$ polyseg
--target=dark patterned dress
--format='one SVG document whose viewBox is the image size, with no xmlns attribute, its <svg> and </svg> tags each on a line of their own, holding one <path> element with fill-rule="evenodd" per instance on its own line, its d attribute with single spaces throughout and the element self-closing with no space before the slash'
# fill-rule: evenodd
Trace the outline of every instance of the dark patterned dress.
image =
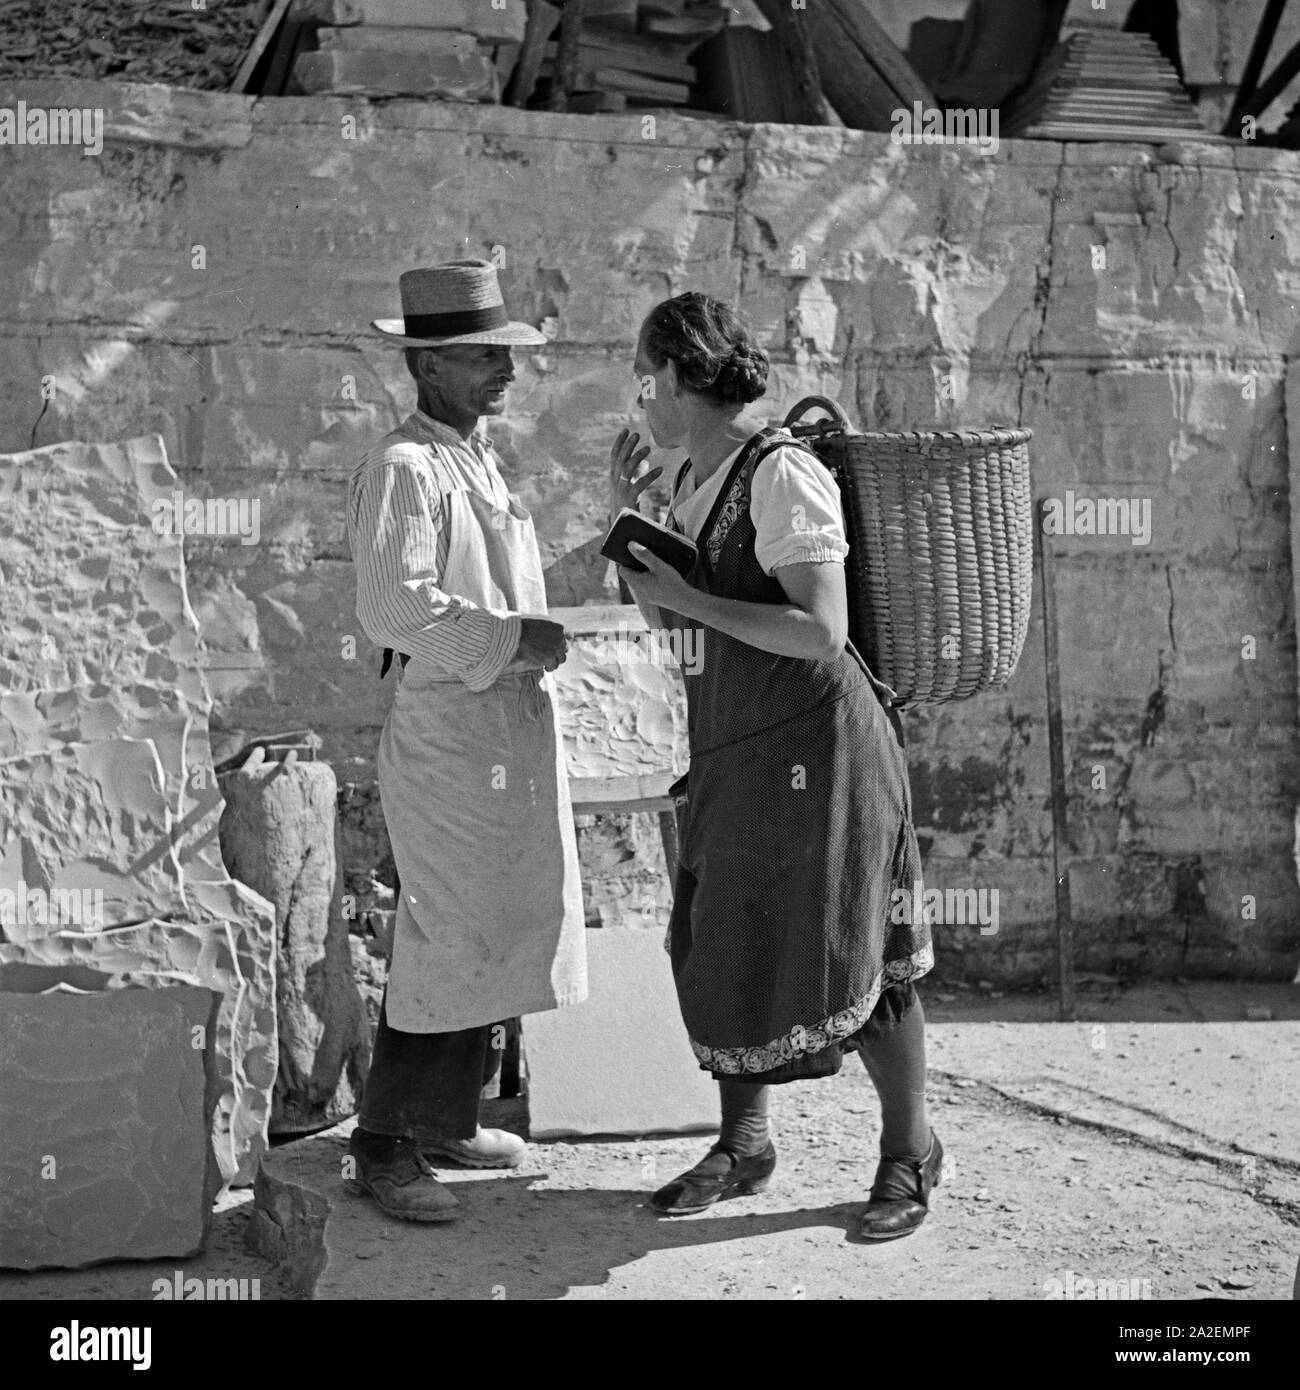
<svg viewBox="0 0 1300 1390">
<path fill-rule="evenodd" d="M 910 982 L 930 969 L 934 959 L 927 924 L 891 921 L 891 890 L 905 889 L 909 902 L 921 876 L 901 726 L 887 695 L 851 644 L 833 661 L 812 660 L 771 654 L 679 615 L 664 613 L 669 627 L 695 630 L 697 661 L 684 673 L 691 758 L 689 773 L 678 782 L 679 864 L 670 929 L 671 960 L 683 1018 L 699 1065 L 721 1079 L 776 1083 L 835 1074 L 845 1054 L 896 1022 L 915 1001 Z M 770 429 L 751 439 L 736 459 L 700 534 L 692 585 L 724 598 L 759 603 L 788 604 L 781 584 L 758 565 L 749 501 L 754 468 L 765 453 L 795 441 Z"/>
</svg>

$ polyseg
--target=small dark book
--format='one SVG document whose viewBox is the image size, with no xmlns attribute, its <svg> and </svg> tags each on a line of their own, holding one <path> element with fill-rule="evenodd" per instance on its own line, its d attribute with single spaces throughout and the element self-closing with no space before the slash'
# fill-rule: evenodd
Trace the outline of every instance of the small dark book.
<svg viewBox="0 0 1300 1390">
<path fill-rule="evenodd" d="M 691 570 L 697 554 L 697 547 L 691 540 L 661 524 L 625 507 L 615 519 L 599 551 L 603 556 L 634 571 L 643 571 L 647 568 L 627 550 L 628 541 L 636 541 L 685 577 Z"/>
</svg>

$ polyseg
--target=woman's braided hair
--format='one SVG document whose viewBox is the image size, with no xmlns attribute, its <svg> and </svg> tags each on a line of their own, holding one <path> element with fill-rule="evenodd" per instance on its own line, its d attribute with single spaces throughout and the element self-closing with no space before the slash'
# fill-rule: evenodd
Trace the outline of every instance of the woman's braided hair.
<svg viewBox="0 0 1300 1390">
<path fill-rule="evenodd" d="M 672 359 L 684 386 L 697 393 L 724 403 L 749 403 L 765 395 L 770 359 L 755 341 L 747 324 L 728 305 L 699 292 L 687 292 L 656 305 L 645 321 L 645 350 L 656 367 Z"/>
</svg>

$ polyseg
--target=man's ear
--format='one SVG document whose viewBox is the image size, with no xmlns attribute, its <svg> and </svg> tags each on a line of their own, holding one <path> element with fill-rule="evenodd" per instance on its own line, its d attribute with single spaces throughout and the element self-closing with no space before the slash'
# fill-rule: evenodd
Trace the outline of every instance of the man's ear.
<svg viewBox="0 0 1300 1390">
<path fill-rule="evenodd" d="M 417 356 L 417 368 L 422 379 L 435 380 L 438 374 L 438 355 L 432 348 L 421 348 Z"/>
</svg>

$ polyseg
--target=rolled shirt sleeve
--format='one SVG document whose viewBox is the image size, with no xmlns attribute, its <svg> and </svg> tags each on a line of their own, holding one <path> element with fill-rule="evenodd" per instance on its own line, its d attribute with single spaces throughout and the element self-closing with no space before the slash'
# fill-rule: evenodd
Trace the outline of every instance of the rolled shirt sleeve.
<svg viewBox="0 0 1300 1390">
<path fill-rule="evenodd" d="M 444 519 L 440 500 L 418 449 L 408 450 L 398 445 L 367 461 L 355 484 L 349 536 L 357 577 L 357 617 L 371 641 L 430 663 L 462 681 L 474 691 L 486 689 L 496 681 L 517 651 L 521 627 L 520 614 L 497 614 L 440 588 L 439 538 Z"/>
<path fill-rule="evenodd" d="M 754 549 L 759 566 L 768 574 L 782 566 L 797 563 L 842 563 L 850 550 L 845 536 L 840 490 L 828 469 L 804 449 L 791 447 L 773 451 L 758 464 L 751 483 L 750 514 L 756 530 Z"/>
</svg>

